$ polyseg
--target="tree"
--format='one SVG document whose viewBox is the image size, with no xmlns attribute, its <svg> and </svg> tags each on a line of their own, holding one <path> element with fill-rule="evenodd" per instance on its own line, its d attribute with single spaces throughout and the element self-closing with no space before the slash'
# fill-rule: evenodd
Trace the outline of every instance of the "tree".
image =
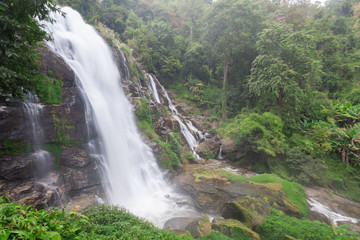
<svg viewBox="0 0 360 240">
<path fill-rule="evenodd" d="M 259 95 L 263 93 L 271 93 L 275 95 L 280 115 L 282 114 L 283 99 L 287 93 L 298 94 L 316 85 L 320 78 L 321 64 L 316 58 L 315 44 L 311 37 L 305 33 L 301 32 L 296 33 L 292 33 L 286 30 L 284 26 L 274 25 L 264 30 L 259 36 L 256 46 L 259 54 L 253 62 L 251 77 L 249 84 L 251 91 Z"/>
<path fill-rule="evenodd" d="M 52 0 L 32 0 L 24 1 L 16 0 L 12 1 L 0 2 L 0 91 L 0 95 L 4 96 L 21 97 L 27 92 L 36 89 L 36 76 L 40 76 L 36 68 L 36 62 L 38 59 L 38 53 L 40 46 L 39 42 L 45 39 L 49 39 L 47 33 L 43 30 L 41 25 L 35 18 L 39 20 L 49 20 L 49 12 L 58 10 Z"/>
<path fill-rule="evenodd" d="M 263 15 L 259 8 L 260 5 L 253 1 L 248 1 L 242 0 L 238 1 L 228 0 L 221 0 L 216 2 L 207 18 L 208 25 L 204 37 L 204 41 L 211 56 L 216 60 L 222 62 L 223 66 L 223 103 L 222 105 L 223 119 L 226 119 L 227 114 L 226 109 L 227 102 L 226 93 L 227 78 L 229 65 L 234 57 L 241 58 L 242 53 L 252 46 L 256 39 L 256 35 L 262 28 Z"/>
<path fill-rule="evenodd" d="M 199 16 L 202 16 L 206 4 L 204 1 L 198 0 L 184 0 L 182 3 L 182 9 L 188 18 L 190 22 L 190 26 L 189 37 L 190 42 L 193 41 L 193 28 L 195 24 L 195 21 L 201 17 Z"/>
<path fill-rule="evenodd" d="M 270 112 L 266 112 L 261 115 L 256 113 L 246 114 L 241 114 L 237 116 L 231 121 L 221 127 L 218 131 L 221 135 L 230 137 L 233 139 L 236 146 L 241 152 L 247 155 L 255 155 L 254 159 L 259 159 L 259 157 L 265 159 L 269 168 L 271 168 L 270 158 L 283 154 L 286 147 L 285 136 L 283 133 L 283 123 L 280 117 Z"/>
</svg>

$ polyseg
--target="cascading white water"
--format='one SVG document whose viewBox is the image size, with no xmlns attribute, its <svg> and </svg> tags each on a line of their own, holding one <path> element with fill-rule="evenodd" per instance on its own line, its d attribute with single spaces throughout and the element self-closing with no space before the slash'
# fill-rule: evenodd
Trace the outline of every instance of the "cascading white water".
<svg viewBox="0 0 360 240">
<path fill-rule="evenodd" d="M 177 109 L 176 109 L 171 100 L 165 88 L 161 85 L 161 90 L 162 88 L 163 93 L 167 99 L 168 100 L 168 104 L 169 108 L 172 112 L 172 113 L 177 115 L 178 113 Z"/>
<path fill-rule="evenodd" d="M 163 92 L 163 93 L 167 99 L 169 108 L 173 114 L 173 116 L 178 123 L 179 123 L 180 129 L 180 130 L 193 154 L 197 159 L 200 159 L 199 155 L 197 154 L 195 150 L 198 144 L 196 139 L 190 131 L 191 130 L 188 129 L 192 127 L 195 131 L 195 135 L 198 132 L 199 136 L 203 136 L 201 132 L 194 127 L 190 121 L 188 121 L 191 125 L 190 127 L 182 122 L 178 115 L 179 115 L 178 111 L 177 110 L 173 104 L 165 88 L 159 83 Z"/>
<path fill-rule="evenodd" d="M 195 138 L 191 133 L 187 127 L 180 119 L 178 116 L 179 115 L 173 115 L 173 116 L 178 123 L 179 123 L 180 129 L 188 144 L 190 148 L 190 149 L 194 151 L 197 145 L 197 142 Z"/>
<path fill-rule="evenodd" d="M 223 159 L 222 150 L 222 146 L 220 146 L 220 149 L 218 155 L 218 159 L 222 160 Z"/>
<path fill-rule="evenodd" d="M 120 54 L 122 66 L 121 67 L 123 73 L 124 73 L 122 77 L 125 78 L 123 79 L 129 81 L 130 79 L 130 73 L 127 65 L 127 61 L 125 56 L 123 52 L 121 50 L 119 46 L 118 49 L 118 50 Z"/>
<path fill-rule="evenodd" d="M 131 107 L 120 85 L 121 77 L 112 57 L 112 53 L 105 42 L 90 25 L 85 23 L 79 13 L 68 7 L 60 9 L 66 13 L 66 19 L 59 14 L 53 14 L 52 18 L 57 22 L 53 24 L 45 23 L 47 31 L 52 33 L 53 40 L 47 43 L 53 51 L 60 55 L 76 74 L 79 87 L 85 95 L 85 101 L 92 114 L 87 119 L 93 122 L 100 138 L 103 151 L 102 163 L 104 170 L 104 177 L 106 192 L 111 203 L 122 205 L 137 215 L 150 220 L 160 228 L 166 219 L 177 216 L 188 216 L 198 214 L 187 205 L 176 205 L 177 201 L 186 202 L 185 196 L 174 193 L 172 187 L 166 183 L 153 155 L 151 149 L 143 143 L 137 129 Z"/>
<path fill-rule="evenodd" d="M 355 223 L 355 224 L 359 222 L 359 219 L 356 219 L 351 217 L 345 216 L 339 213 L 337 213 L 333 211 L 328 207 L 313 199 L 310 198 L 307 200 L 310 208 L 310 210 L 323 214 L 327 217 L 334 223 L 335 227 L 337 227 L 339 222 L 350 222 Z"/>
<path fill-rule="evenodd" d="M 23 108 L 27 121 L 29 124 L 32 131 L 32 144 L 35 151 L 35 156 L 37 160 L 35 164 L 35 172 L 37 177 L 40 177 L 45 174 L 49 169 L 51 164 L 47 161 L 50 157 L 50 153 L 40 148 L 43 143 L 44 139 L 44 134 L 42 125 L 40 121 L 43 113 L 43 107 L 40 102 L 38 98 L 35 94 L 27 93 L 26 99 L 23 103 Z"/>
<path fill-rule="evenodd" d="M 40 119 L 43 111 L 42 112 L 43 107 L 40 103 L 38 98 L 35 94 L 29 93 L 28 93 L 25 99 L 26 99 L 23 103 L 23 108 L 25 115 L 29 118 L 29 122 L 31 126 L 33 141 L 34 145 L 38 147 L 39 144 L 41 144 L 44 137 L 43 131 L 42 127 L 40 123 Z"/>
<path fill-rule="evenodd" d="M 194 133 L 198 141 L 202 140 L 203 138 L 204 140 L 204 136 L 201 131 L 196 128 L 189 119 L 188 121 L 187 119 L 186 124 L 190 130 Z"/>
<path fill-rule="evenodd" d="M 149 80 L 150 80 L 150 84 L 151 84 L 149 87 L 151 90 L 153 94 L 153 96 L 155 100 L 157 103 L 161 103 L 158 93 L 155 82 L 154 81 L 153 77 L 149 74 L 146 75 Z"/>
</svg>

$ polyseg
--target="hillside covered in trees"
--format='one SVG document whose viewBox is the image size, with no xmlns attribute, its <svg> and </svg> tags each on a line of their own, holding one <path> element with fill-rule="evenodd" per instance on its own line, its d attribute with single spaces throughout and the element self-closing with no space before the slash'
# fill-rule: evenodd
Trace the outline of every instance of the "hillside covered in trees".
<svg viewBox="0 0 360 240">
<path fill-rule="evenodd" d="M 5 1 L 0 3 L 0 111 L 4 125 L 9 115 L 6 107 L 20 106 L 21 98 L 26 98 L 30 92 L 37 94 L 44 109 L 43 120 L 50 133 L 42 143 L 29 143 L 8 138 L 5 128 L 0 132 L 5 138 L 0 140 L 0 195 L 7 191 L 3 182 L 14 180 L 16 186 L 22 167 L 29 168 L 36 164 L 21 167 L 7 176 L 9 158 L 14 159 L 20 163 L 23 156 L 42 149 L 48 151 L 53 161 L 51 170 L 64 177 L 59 183 L 70 198 L 84 189 L 91 189 L 87 193 L 95 194 L 95 189 L 102 185 L 96 161 L 86 162 L 91 153 L 85 153 L 87 141 L 97 141 L 101 134 L 90 131 L 89 122 L 79 96 L 76 72 L 66 67 L 68 63 L 56 59 L 56 54 L 51 55 L 42 42 L 54 38 L 43 29 L 43 21 L 52 21 L 49 14 L 53 11 L 62 14 L 60 6 L 69 6 L 77 10 L 86 21 L 93 26 L 108 43 L 115 58 L 125 55 L 122 61 L 128 83 L 121 82 L 128 99 L 133 105 L 138 126 L 147 144 L 152 147 L 159 164 L 168 169 L 171 180 L 197 192 L 192 197 L 201 206 L 201 192 L 210 191 L 214 198 L 205 199 L 200 211 L 206 209 L 208 203 L 215 202 L 222 208 L 222 216 L 231 211 L 248 213 L 233 222 L 231 217 L 210 222 L 208 217 L 202 218 L 195 223 L 203 231 L 209 224 L 215 231 L 206 235 L 178 235 L 160 230 L 117 207 L 101 206 L 88 209 L 81 215 L 73 210 L 67 217 L 64 211 L 45 212 L 10 203 L 6 197 L 0 197 L 0 239 L 21 236 L 23 228 L 37 239 L 60 239 L 70 235 L 75 239 L 151 238 L 176 239 L 343 239 L 356 239 L 356 234 L 331 223 L 327 224 L 308 220 L 309 203 L 303 186 L 316 189 L 320 187 L 331 196 L 343 197 L 360 203 L 360 0 L 329 0 L 324 3 L 306 1 L 224 0 L 42 0 L 38 1 Z M 212 137 L 193 140 L 199 143 L 209 141 L 221 149 L 204 150 L 197 160 L 199 149 L 188 147 L 182 135 L 181 124 L 201 115 L 201 129 Z M 216 158 L 232 166 L 252 171 L 252 176 L 241 176 L 201 164 Z M 179 105 L 186 105 L 183 117 L 173 105 L 171 98 Z M 160 99 L 152 101 L 151 96 L 156 88 L 161 89 Z M 57 229 L 59 224 L 72 222 L 74 229 Z M 25 225 L 16 220 L 17 211 L 21 211 Z M 238 198 L 216 202 L 226 194 Z M 33 226 L 41 226 L 51 220 L 53 224 L 33 231 Z M 15 131 L 21 124 L 15 121 L 8 131 Z M 74 191 L 71 187 L 79 182 L 84 186 Z M 72 182 L 65 179 L 74 175 L 81 176 Z M 224 146 L 229 142 L 232 149 L 222 152 Z M 241 190 L 251 193 L 245 196 L 236 195 Z M 149 84 L 150 78 L 154 85 L 143 88 L 140 84 Z M 51 64 L 58 66 L 55 70 L 48 68 Z M 132 221 L 134 228 L 126 229 Z M 24 175 L 31 175 L 28 168 Z M 17 119 L 25 119 L 21 113 Z"/>
</svg>

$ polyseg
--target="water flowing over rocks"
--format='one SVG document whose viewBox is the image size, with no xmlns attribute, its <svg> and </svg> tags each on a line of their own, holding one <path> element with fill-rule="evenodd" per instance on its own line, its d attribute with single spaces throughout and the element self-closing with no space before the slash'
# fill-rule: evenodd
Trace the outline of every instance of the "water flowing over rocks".
<svg viewBox="0 0 360 240">
<path fill-rule="evenodd" d="M 84 190 L 94 187 L 93 193 L 102 194 L 101 185 L 95 160 L 86 154 L 86 144 L 88 140 L 85 116 L 85 110 L 81 95 L 76 86 L 76 81 L 74 73 L 61 58 L 45 47 L 41 60 L 41 71 L 46 75 L 50 70 L 54 77 L 63 81 L 61 100 L 62 104 L 43 105 L 41 121 L 43 132 L 42 146 L 45 148 L 47 169 L 53 169 L 44 176 L 39 176 L 37 166 L 38 159 L 37 154 L 42 154 L 34 150 L 33 134 L 28 121 L 24 115 L 24 111 L 20 104 L 15 104 L 2 103 L 0 113 L 0 148 L 1 152 L 0 171 L 0 194 L 6 194 L 16 201 L 32 205 L 38 208 L 49 206 L 61 206 L 69 201 L 69 197 L 73 197 L 79 194 Z M 78 144 L 68 147 L 59 145 L 59 137 L 65 136 Z"/>
<path fill-rule="evenodd" d="M 353 231 L 360 232 L 360 203 L 349 200 L 342 197 L 324 189 L 320 187 L 313 187 L 311 188 L 305 188 L 308 196 L 308 201 L 310 206 L 310 210 L 308 216 L 309 220 L 317 220 L 326 223 L 330 225 L 334 224 L 336 226 L 343 224 L 349 224 L 348 229 Z"/>
</svg>

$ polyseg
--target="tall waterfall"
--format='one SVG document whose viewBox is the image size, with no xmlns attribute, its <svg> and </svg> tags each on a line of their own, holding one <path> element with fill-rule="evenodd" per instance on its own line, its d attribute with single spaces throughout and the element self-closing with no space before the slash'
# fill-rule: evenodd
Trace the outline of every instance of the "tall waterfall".
<svg viewBox="0 0 360 240">
<path fill-rule="evenodd" d="M 45 23 L 47 31 L 52 32 L 53 40 L 47 43 L 53 51 L 60 55 L 73 70 L 78 78 L 78 85 L 84 94 L 85 101 L 90 111 L 88 118 L 94 124 L 100 139 L 103 150 L 103 161 L 105 189 L 111 203 L 121 205 L 125 207 L 135 214 L 150 220 L 160 228 L 166 219 L 177 216 L 188 216 L 195 213 L 190 207 L 177 204 L 178 201 L 187 202 L 184 196 L 175 193 L 170 185 L 166 183 L 150 148 L 141 140 L 130 105 L 121 87 L 121 77 L 112 56 L 112 52 L 105 42 L 90 25 L 85 23 L 79 13 L 68 7 L 60 9 L 66 13 L 66 19 L 59 14 L 53 14 L 52 18 L 56 20 L 55 24 Z"/>
</svg>

